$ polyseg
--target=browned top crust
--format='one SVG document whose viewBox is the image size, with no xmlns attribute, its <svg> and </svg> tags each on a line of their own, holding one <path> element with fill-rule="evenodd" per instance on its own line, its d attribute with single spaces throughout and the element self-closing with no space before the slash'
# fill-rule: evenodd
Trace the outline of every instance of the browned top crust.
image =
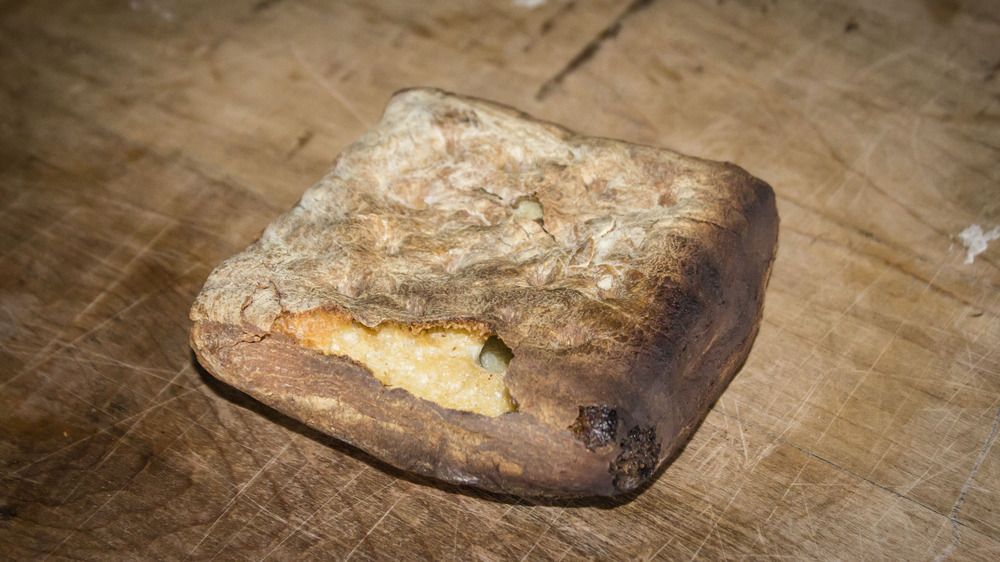
<svg viewBox="0 0 1000 562">
<path fill-rule="evenodd" d="M 778 219 L 771 187 L 737 167 L 619 141 L 583 137 L 497 104 L 429 89 L 410 89 L 394 95 L 381 121 L 343 152 L 330 173 L 305 193 L 299 204 L 268 227 L 259 240 L 215 269 L 192 308 L 192 345 L 208 371 L 270 405 L 403 468 L 457 482 L 513 493 L 556 495 L 614 494 L 634 489 L 683 444 L 744 361 L 756 332 L 777 237 Z M 280 315 L 319 308 L 341 309 L 369 327 L 386 320 L 419 324 L 459 323 L 487 327 L 514 351 L 506 382 L 519 410 L 496 418 L 445 409 L 402 390 L 385 388 L 357 363 L 302 349 L 283 336 L 271 335 L 271 326 Z M 524 200 L 540 203 L 544 215 L 538 221 L 522 212 Z"/>
</svg>

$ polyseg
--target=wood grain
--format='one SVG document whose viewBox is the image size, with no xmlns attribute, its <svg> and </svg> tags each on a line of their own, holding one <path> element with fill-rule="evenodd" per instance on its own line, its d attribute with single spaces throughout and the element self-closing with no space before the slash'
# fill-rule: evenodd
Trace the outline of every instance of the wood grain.
<svg viewBox="0 0 1000 562">
<path fill-rule="evenodd" d="M 0 548 L 8 557 L 67 559 L 545 559 L 806 558 L 995 559 L 1000 556 L 1000 279 L 998 242 L 969 264 L 957 234 L 970 225 L 1000 226 L 1000 17 L 990 0 L 905 2 L 733 0 L 606 2 L 551 0 L 531 9 L 512 1 L 462 3 L 136 0 L 72 2 L 4 0 L 0 9 Z M 680 457 L 646 491 L 623 500 L 540 502 L 450 487 L 405 475 L 242 396 L 201 371 L 187 346 L 187 308 L 214 265 L 243 247 L 321 175 L 338 152 L 376 120 L 391 91 L 422 84 L 498 100 L 586 133 L 664 146 L 699 156 L 736 162 L 775 186 L 782 220 L 780 247 L 765 307 L 765 321 L 749 361 Z"/>
</svg>

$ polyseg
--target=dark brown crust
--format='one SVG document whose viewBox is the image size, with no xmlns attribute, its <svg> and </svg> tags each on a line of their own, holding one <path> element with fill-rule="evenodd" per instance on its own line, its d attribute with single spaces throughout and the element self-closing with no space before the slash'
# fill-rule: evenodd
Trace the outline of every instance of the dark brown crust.
<svg viewBox="0 0 1000 562">
<path fill-rule="evenodd" d="M 612 495 L 634 490 L 682 447 L 745 360 L 758 329 L 766 284 L 776 248 L 778 221 L 773 192 L 768 185 L 730 164 L 714 163 L 616 141 L 578 137 L 556 125 L 535 121 L 511 109 L 480 100 L 423 89 L 398 93 L 393 103 L 425 104 L 438 112 L 435 127 L 473 127 L 485 118 L 535 129 L 571 145 L 619 151 L 649 169 L 651 189 L 663 189 L 655 182 L 680 183 L 668 170 L 683 170 L 690 192 L 651 193 L 653 203 L 688 201 L 667 229 L 654 230 L 657 240 L 643 242 L 641 263 L 614 279 L 618 293 L 594 289 L 576 277 L 533 288 L 508 281 L 534 264 L 528 259 L 512 271 L 496 266 L 471 268 L 460 283 L 403 280 L 392 293 L 370 294 L 356 288 L 372 281 L 338 277 L 342 291 L 313 296 L 302 288 L 318 284 L 310 278 L 343 262 L 302 275 L 267 262 L 266 243 L 283 244 L 289 234 L 270 235 L 216 270 L 192 310 L 192 345 L 203 365 L 215 376 L 315 428 L 350 443 L 398 467 L 451 482 L 514 494 L 561 496 Z M 289 337 L 271 334 L 271 323 L 282 314 L 303 312 L 318 306 L 347 311 L 369 325 L 387 320 L 428 325 L 459 321 L 490 328 L 515 351 L 506 380 L 519 411 L 493 417 L 446 409 L 402 390 L 383 387 L 364 367 L 344 358 L 326 356 L 297 346 Z M 544 226 L 553 240 L 565 235 L 573 220 L 555 212 L 570 203 L 551 190 L 536 194 L 549 211 Z M 281 218 L 275 232 L 292 233 L 303 218 Z M 545 311 L 563 305 L 573 321 L 559 324 Z M 297 247 L 272 246 L 294 255 Z M 614 411 L 614 427 L 609 426 L 607 411 Z M 347 173 L 338 163 L 337 180 Z M 463 147 L 461 136 L 450 147 Z"/>
<path fill-rule="evenodd" d="M 238 373 L 239 388 L 250 390 L 257 399 L 319 430 L 338 437 L 399 468 L 461 484 L 468 484 L 506 493 L 537 493 L 538 488 L 562 495 L 606 495 L 614 492 L 605 481 L 612 455 L 573 455 L 577 447 L 585 451 L 584 446 L 519 412 L 495 418 L 443 408 L 400 389 L 385 389 L 367 370 L 346 359 L 305 350 L 289 342 L 270 337 L 254 342 L 241 341 L 242 332 L 223 326 L 197 324 L 192 335 L 196 342 L 209 332 L 216 337 L 227 333 L 235 343 L 215 350 L 210 361 L 198 354 L 207 369 Z M 561 453 L 561 458 L 553 458 L 553 453 Z"/>
</svg>

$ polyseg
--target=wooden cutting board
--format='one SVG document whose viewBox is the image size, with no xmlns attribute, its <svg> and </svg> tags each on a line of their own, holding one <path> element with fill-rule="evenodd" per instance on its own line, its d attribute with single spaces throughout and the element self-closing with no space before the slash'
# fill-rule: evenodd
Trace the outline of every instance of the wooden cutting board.
<svg viewBox="0 0 1000 562">
<path fill-rule="evenodd" d="M 791 558 L 997 559 L 1000 555 L 1000 240 L 971 257 L 959 235 L 968 226 L 1000 227 L 1000 10 L 992 0 L 857 1 L 761 0 L 408 2 L 113 0 L 78 2 L 0 1 L 0 553 L 12 559 L 558 559 Z M 399 472 L 255 402 L 202 372 L 188 348 L 188 307 L 213 266 L 247 244 L 325 171 L 338 152 L 374 122 L 393 90 L 420 84 L 495 99 L 588 134 L 621 138 L 739 164 L 775 186 L 781 218 L 780 248 L 767 297 L 764 322 L 750 359 L 681 456 L 641 495 L 613 500 L 535 501 L 454 488 Z"/>
</svg>

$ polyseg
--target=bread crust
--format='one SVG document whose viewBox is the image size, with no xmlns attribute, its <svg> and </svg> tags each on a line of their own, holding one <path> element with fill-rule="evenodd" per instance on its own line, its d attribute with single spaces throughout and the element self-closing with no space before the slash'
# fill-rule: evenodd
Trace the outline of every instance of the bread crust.
<svg viewBox="0 0 1000 562">
<path fill-rule="evenodd" d="M 620 141 L 584 137 L 493 102 L 423 88 L 400 91 L 392 98 L 381 121 L 341 154 L 332 171 L 246 250 L 223 263 L 212 274 L 192 307 L 191 345 L 208 372 L 270 406 L 405 470 L 503 493 L 552 496 L 614 495 L 636 489 L 685 444 L 745 360 L 759 326 L 767 280 L 776 251 L 778 219 L 772 188 L 738 167 Z M 473 325 L 498 335 L 514 352 L 505 380 L 519 410 L 494 417 L 443 408 L 399 388 L 385 388 L 364 366 L 344 357 L 324 356 L 271 329 L 277 318 L 320 308 L 335 309 L 372 328 L 385 320 L 420 325 Z M 517 206 L 523 199 L 540 203 L 544 215 L 539 221 L 518 216 Z"/>
</svg>

